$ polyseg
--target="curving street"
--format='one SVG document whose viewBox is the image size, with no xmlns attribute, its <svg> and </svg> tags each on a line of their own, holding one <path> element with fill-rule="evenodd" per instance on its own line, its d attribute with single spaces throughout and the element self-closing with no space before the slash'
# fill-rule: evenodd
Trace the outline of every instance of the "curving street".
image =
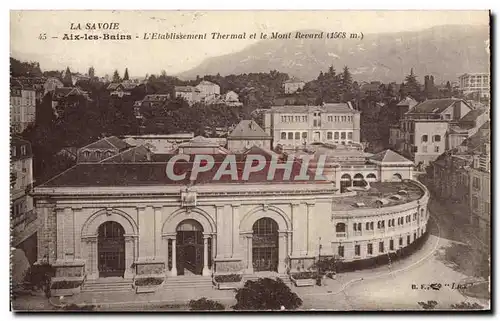
<svg viewBox="0 0 500 321">
<path fill-rule="evenodd" d="M 432 300 L 437 302 L 435 309 L 450 309 L 452 304 L 457 304 L 463 302 L 477 303 L 485 308 L 489 308 L 489 300 L 465 296 L 456 288 L 458 284 L 485 283 L 485 279 L 480 277 L 479 269 L 484 268 L 484 261 L 482 264 L 480 250 L 485 251 L 487 245 L 479 241 L 465 224 L 458 224 L 455 216 L 435 200 L 431 200 L 429 206 L 431 213 L 431 219 L 429 225 L 430 236 L 427 242 L 419 251 L 402 261 L 392 265 L 368 271 L 355 272 L 340 276 L 337 280 L 328 280 L 329 284 L 325 287 L 295 289 L 304 301 L 303 309 L 362 310 L 409 310 L 422 309 L 418 302 L 426 302 Z M 427 285 L 440 282 L 441 286 L 440 290 L 434 290 Z"/>
</svg>

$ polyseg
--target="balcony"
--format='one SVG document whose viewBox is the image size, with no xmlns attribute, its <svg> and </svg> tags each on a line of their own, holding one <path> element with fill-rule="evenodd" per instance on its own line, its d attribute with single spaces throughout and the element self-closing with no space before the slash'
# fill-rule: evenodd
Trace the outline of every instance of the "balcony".
<svg viewBox="0 0 500 321">
<path fill-rule="evenodd" d="M 339 238 L 345 238 L 346 236 L 346 232 L 336 232 L 336 237 Z"/>
</svg>

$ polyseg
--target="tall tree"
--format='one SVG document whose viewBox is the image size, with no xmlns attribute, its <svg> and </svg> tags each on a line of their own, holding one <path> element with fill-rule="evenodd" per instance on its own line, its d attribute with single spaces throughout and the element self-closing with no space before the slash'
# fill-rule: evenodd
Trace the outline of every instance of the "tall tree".
<svg viewBox="0 0 500 321">
<path fill-rule="evenodd" d="M 70 70 L 68 66 L 65 72 L 63 80 L 63 84 L 66 86 L 72 87 L 73 86 L 72 75 Z"/>
<path fill-rule="evenodd" d="M 348 67 L 349 66 L 344 66 L 340 81 L 342 99 L 344 102 L 352 100 L 353 96 L 352 89 L 353 84 L 352 83 L 352 76 Z"/>
<path fill-rule="evenodd" d="M 117 70 L 115 70 L 113 74 L 112 82 L 120 82 L 121 80 L 120 76 Z"/>
<path fill-rule="evenodd" d="M 412 67 L 410 73 L 410 74 L 405 77 L 405 88 L 406 94 L 411 96 L 412 97 L 417 100 L 421 100 L 421 90 L 419 82 L 417 81 L 417 77 L 414 73 Z"/>
<path fill-rule="evenodd" d="M 124 74 L 123 80 L 129 80 L 129 77 L 128 68 L 126 68 Z"/>
</svg>

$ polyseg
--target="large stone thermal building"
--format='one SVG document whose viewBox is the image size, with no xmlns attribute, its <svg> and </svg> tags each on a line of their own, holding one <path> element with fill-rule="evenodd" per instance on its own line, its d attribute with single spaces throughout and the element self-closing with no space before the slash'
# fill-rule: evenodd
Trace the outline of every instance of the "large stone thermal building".
<svg viewBox="0 0 500 321">
<path fill-rule="evenodd" d="M 233 154 L 223 147 L 208 149 L 197 137 L 188 145 L 182 144 L 167 153 L 153 153 L 144 146 L 132 147 L 113 138 L 108 138 L 80 149 L 77 165 L 37 187 L 34 194 L 41 226 L 38 232 L 38 257 L 40 261 L 49 261 L 56 269 L 56 280 L 90 280 L 118 275 L 129 281 L 136 277 L 159 276 L 171 280 L 195 277 L 196 282 L 223 274 L 240 273 L 246 276 L 263 271 L 282 275 L 310 268 L 319 257 L 337 256 L 347 261 L 360 260 L 386 254 L 409 245 L 426 232 L 428 191 L 422 184 L 412 180 L 412 163 L 390 150 L 371 156 L 365 155 L 359 146 L 319 144 L 286 156 L 255 146 Z M 243 182 L 223 176 L 218 180 L 214 178 L 215 170 L 229 154 L 235 157 L 239 177 L 246 158 L 261 156 L 268 161 L 274 158 L 291 163 L 291 179 L 287 180 L 280 168 L 270 182 L 264 174 L 256 173 Z M 169 159 L 182 154 L 187 155 L 188 160 L 173 168 L 177 176 L 189 170 L 196 155 L 209 154 L 215 159 L 214 169 L 200 174 L 196 180 L 182 179 L 176 182 L 166 175 L 166 165 Z M 289 156 L 306 155 L 313 157 L 306 173 L 308 179 L 299 181 L 293 179 L 301 170 L 302 162 Z M 329 115 L 313 116 L 326 110 L 311 110 L 308 116 L 328 119 Z M 344 106 L 346 114 L 332 117 L 357 117 Z M 319 168 L 324 168 L 324 178 L 315 178 Z M 327 162 L 320 166 L 321 155 L 326 155 Z"/>
</svg>

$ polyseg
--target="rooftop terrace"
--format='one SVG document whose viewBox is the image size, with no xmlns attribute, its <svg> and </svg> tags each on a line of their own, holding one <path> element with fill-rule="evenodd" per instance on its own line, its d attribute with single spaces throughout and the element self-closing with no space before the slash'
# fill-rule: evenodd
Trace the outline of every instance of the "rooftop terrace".
<svg viewBox="0 0 500 321">
<path fill-rule="evenodd" d="M 356 191 L 358 195 L 334 198 L 333 203 L 333 210 L 335 211 L 352 210 L 358 208 L 384 208 L 407 203 L 418 200 L 424 196 L 424 190 L 415 183 L 408 181 L 404 181 L 400 182 L 376 182 L 370 183 L 370 189 L 365 191 Z M 400 195 L 396 198 L 390 198 L 394 195 Z M 355 204 L 364 204 L 364 206 L 360 207 Z M 379 202 L 382 198 L 386 201 Z M 400 192 L 402 191 L 406 191 L 406 193 Z"/>
</svg>

